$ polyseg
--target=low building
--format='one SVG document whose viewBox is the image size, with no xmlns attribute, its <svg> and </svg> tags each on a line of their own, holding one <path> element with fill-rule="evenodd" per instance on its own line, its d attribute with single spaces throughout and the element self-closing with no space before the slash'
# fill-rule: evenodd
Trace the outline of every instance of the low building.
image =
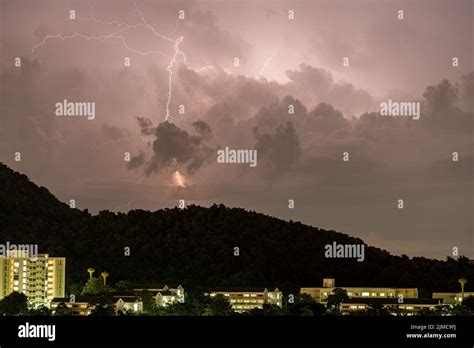
<svg viewBox="0 0 474 348">
<path fill-rule="evenodd" d="M 301 288 L 300 292 L 303 294 L 308 294 L 319 303 L 326 304 L 330 296 L 336 288 L 345 290 L 349 298 L 343 301 L 339 306 L 340 310 L 343 314 L 347 314 L 353 311 L 362 311 L 371 308 L 378 308 L 385 307 L 392 314 L 397 314 L 404 313 L 407 315 L 412 315 L 417 312 L 424 309 L 432 309 L 446 303 L 439 298 L 418 298 L 418 292 L 417 288 L 372 287 L 348 287 L 344 286 L 340 287 L 335 287 L 335 280 L 331 278 L 325 278 L 323 281 L 323 287 L 305 288 Z"/>
<path fill-rule="evenodd" d="M 160 307 L 166 306 L 175 303 L 185 303 L 185 293 L 184 288 L 180 285 L 171 285 L 169 286 L 165 284 L 134 284 L 133 287 L 133 291 L 138 293 L 141 292 L 150 292 L 155 301 L 155 304 Z"/>
<path fill-rule="evenodd" d="M 72 302 L 70 298 L 56 298 L 51 301 L 50 308 L 53 314 L 55 314 L 60 304 L 62 303 L 71 311 L 71 315 L 76 316 L 89 316 L 96 307 L 93 303 L 97 300 L 94 297 L 76 297 Z M 143 303 L 141 298 L 131 291 L 126 291 L 120 292 L 111 293 L 112 302 L 114 307 L 114 311 L 117 316 L 121 312 L 133 312 L 137 313 L 143 311 Z"/>
<path fill-rule="evenodd" d="M 340 310 L 343 314 L 347 314 L 353 311 L 359 311 L 366 310 L 374 306 L 381 306 L 387 308 L 389 313 L 394 314 L 404 313 L 407 315 L 412 315 L 417 312 L 424 309 L 433 309 L 440 304 L 440 301 L 435 299 L 427 299 L 409 298 L 405 299 L 400 303 L 397 298 L 351 298 L 340 304 Z"/>
<path fill-rule="evenodd" d="M 59 305 L 62 303 L 71 311 L 71 315 L 76 316 L 85 316 L 90 315 L 93 310 L 95 309 L 95 305 L 90 305 L 90 298 L 84 297 L 82 298 L 78 298 L 73 301 L 69 298 L 55 298 L 51 301 L 50 306 L 53 315 L 56 314 Z"/>
<path fill-rule="evenodd" d="M 263 308 L 264 304 L 276 305 L 282 308 L 283 294 L 277 287 L 272 291 L 262 287 L 263 288 L 219 288 L 211 292 L 209 296 L 214 297 L 218 295 L 222 295 L 228 299 L 234 311 L 239 312 L 244 312 L 256 308 Z"/>
<path fill-rule="evenodd" d="M 313 287 L 301 288 L 300 293 L 305 294 L 309 294 L 316 302 L 324 304 L 327 302 L 328 297 L 332 294 L 334 289 L 338 288 L 345 289 L 349 298 L 363 298 L 367 299 L 371 298 L 392 299 L 396 299 L 400 298 L 407 299 L 414 299 L 418 298 L 418 288 L 403 288 L 381 287 L 348 287 L 344 286 L 340 287 L 335 287 L 335 279 L 329 278 L 325 278 L 323 281 L 323 287 Z"/>
<path fill-rule="evenodd" d="M 122 313 L 129 312 L 138 313 L 143 311 L 143 300 L 138 294 L 133 291 L 122 291 L 120 292 L 116 292 L 112 293 L 112 297 L 114 302 L 115 309 L 115 313 L 124 312 Z"/>
<path fill-rule="evenodd" d="M 442 304 L 460 304 L 462 301 L 462 293 L 448 293 L 440 292 L 438 293 L 433 293 L 432 298 L 434 299 L 438 299 L 442 301 Z M 474 292 L 464 292 L 464 298 L 471 296 L 474 296 Z"/>
</svg>

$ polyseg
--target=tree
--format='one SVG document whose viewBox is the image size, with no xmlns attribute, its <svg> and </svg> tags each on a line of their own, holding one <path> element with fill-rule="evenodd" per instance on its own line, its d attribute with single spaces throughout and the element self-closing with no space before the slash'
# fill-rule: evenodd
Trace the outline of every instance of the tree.
<svg viewBox="0 0 474 348">
<path fill-rule="evenodd" d="M 324 314 L 326 311 L 326 307 L 321 304 L 316 302 L 310 295 L 306 294 L 299 294 L 295 299 L 295 303 L 288 305 L 288 310 L 290 314 L 298 316 L 315 316 Z"/>
<path fill-rule="evenodd" d="M 72 310 L 69 308 L 67 306 L 64 302 L 62 302 L 58 304 L 54 313 L 54 316 L 68 316 L 72 315 Z"/>
<path fill-rule="evenodd" d="M 110 289 L 105 285 L 101 282 L 99 278 L 93 278 L 88 280 L 83 289 L 81 295 L 95 295 L 103 293 L 109 292 Z"/>
<path fill-rule="evenodd" d="M 28 314 L 27 297 L 22 293 L 17 292 L 13 292 L 0 301 L 0 315 L 13 316 L 24 315 Z"/>
<path fill-rule="evenodd" d="M 469 296 L 463 299 L 462 305 L 466 307 L 473 315 L 474 313 L 474 296 Z"/>
<path fill-rule="evenodd" d="M 204 315 L 211 316 L 224 316 L 233 314 L 234 312 L 231 305 L 228 300 L 225 296 L 219 294 L 219 295 L 215 296 L 210 299 L 210 303 L 206 306 L 204 313 Z"/>
<path fill-rule="evenodd" d="M 111 305 L 97 304 L 93 310 L 91 312 L 90 316 L 111 316 L 115 314 L 115 310 L 113 306 Z"/>
<path fill-rule="evenodd" d="M 383 304 L 379 303 L 369 303 L 367 308 L 365 312 L 366 315 L 377 316 L 385 316 L 390 315 L 389 309 L 384 306 Z"/>
<path fill-rule="evenodd" d="M 118 290 L 131 290 L 133 288 L 132 284 L 128 281 L 120 280 L 115 284 L 115 288 Z"/>
<path fill-rule="evenodd" d="M 347 292 L 345 289 L 338 288 L 334 288 L 333 292 L 328 298 L 327 303 L 327 307 L 330 308 L 334 308 L 338 313 L 340 309 L 340 304 L 349 299 Z"/>
<path fill-rule="evenodd" d="M 248 313 L 253 316 L 279 316 L 286 315 L 289 313 L 288 312 L 276 305 L 270 304 L 265 304 L 260 308 L 255 308 L 251 309 Z"/>
<path fill-rule="evenodd" d="M 33 316 L 50 316 L 51 314 L 51 310 L 47 307 L 43 305 L 39 306 L 39 307 L 32 309 L 29 310 L 28 315 Z"/>
<path fill-rule="evenodd" d="M 110 296 L 110 292 L 102 292 L 98 293 L 91 297 L 88 302 L 90 307 L 93 308 L 90 315 L 97 316 L 102 316 L 115 315 L 115 306 L 114 299 Z"/>
<path fill-rule="evenodd" d="M 143 312 L 149 314 L 155 313 L 154 312 L 156 308 L 156 303 L 154 298 L 151 292 L 149 291 L 144 291 L 140 294 L 143 302 Z"/>
</svg>

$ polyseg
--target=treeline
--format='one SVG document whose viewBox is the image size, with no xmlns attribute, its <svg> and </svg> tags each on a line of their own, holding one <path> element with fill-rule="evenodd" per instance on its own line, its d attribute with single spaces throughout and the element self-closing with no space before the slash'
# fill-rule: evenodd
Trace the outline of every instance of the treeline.
<svg viewBox="0 0 474 348">
<path fill-rule="evenodd" d="M 442 261 L 420 257 L 394 256 L 378 248 L 366 247 L 364 263 L 352 259 L 328 259 L 324 257 L 324 245 L 332 243 L 364 243 L 359 239 L 332 231 L 327 231 L 292 221 L 288 222 L 254 212 L 217 205 L 207 208 L 193 206 L 155 211 L 133 210 L 126 214 L 103 211 L 93 217 L 86 211 L 80 211 L 58 201 L 46 188 L 38 187 L 23 176 L 0 163 L 0 243 L 7 241 L 20 244 L 38 243 L 40 252 L 67 258 L 67 283 L 84 283 L 88 276 L 86 269 L 93 266 L 100 272 L 108 271 L 112 283 L 123 280 L 139 283 L 180 283 L 186 288 L 201 286 L 255 286 L 278 287 L 287 293 L 296 291 L 300 287 L 321 286 L 323 277 L 333 277 L 339 286 L 371 286 L 418 287 L 421 291 L 420 297 L 430 297 L 431 291 L 459 291 L 458 279 L 462 276 L 471 281 L 466 284 L 466 292 L 474 281 L 474 266 L 464 257 Z"/>
</svg>

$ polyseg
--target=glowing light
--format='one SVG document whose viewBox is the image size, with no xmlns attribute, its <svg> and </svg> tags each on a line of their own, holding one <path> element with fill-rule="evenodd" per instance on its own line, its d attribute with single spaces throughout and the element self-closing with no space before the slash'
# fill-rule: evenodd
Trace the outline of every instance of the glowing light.
<svg viewBox="0 0 474 348">
<path fill-rule="evenodd" d="M 135 0 L 133 0 L 134 10 L 130 12 L 138 15 L 142 23 L 134 25 L 122 22 L 114 21 L 105 21 L 95 18 L 93 7 L 89 1 L 90 19 L 84 18 L 77 18 L 80 20 L 88 22 L 93 22 L 101 24 L 112 25 L 118 26 L 120 29 L 109 34 L 94 36 L 85 35 L 80 33 L 74 33 L 70 35 L 64 35 L 60 34 L 52 35 L 47 35 L 37 44 L 32 47 L 32 54 L 38 48 L 45 45 L 47 41 L 52 39 L 67 40 L 81 38 L 88 41 L 93 40 L 101 41 L 107 39 L 119 39 L 126 49 L 139 55 L 160 54 L 170 59 L 166 70 L 169 72 L 168 87 L 168 95 L 166 107 L 165 121 L 169 121 L 171 117 L 169 109 L 172 97 L 172 90 L 173 68 L 178 56 L 181 56 L 183 63 L 186 63 L 186 55 L 180 50 L 179 45 L 184 40 L 182 36 L 176 39 L 173 39 L 158 32 L 147 21 L 143 13 L 139 8 Z M 120 34 L 129 29 L 135 29 L 140 27 L 150 30 L 154 35 L 161 39 L 169 42 L 173 44 L 174 55 L 170 56 L 160 51 L 140 51 L 129 46 L 124 37 Z M 176 32 L 178 26 L 178 22 L 175 29 Z"/>
<path fill-rule="evenodd" d="M 175 171 L 172 176 L 173 186 L 178 187 L 186 187 L 185 177 L 178 171 Z"/>
<path fill-rule="evenodd" d="M 263 77 L 263 74 L 268 65 L 273 58 L 274 57 L 270 57 L 268 58 L 267 58 L 259 74 L 259 77 Z"/>
</svg>

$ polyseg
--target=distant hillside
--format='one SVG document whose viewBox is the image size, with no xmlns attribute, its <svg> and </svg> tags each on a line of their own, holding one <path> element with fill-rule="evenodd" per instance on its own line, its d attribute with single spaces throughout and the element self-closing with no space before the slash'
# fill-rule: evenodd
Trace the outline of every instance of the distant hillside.
<svg viewBox="0 0 474 348">
<path fill-rule="evenodd" d="M 363 243 L 360 239 L 332 231 L 327 231 L 294 222 L 287 222 L 258 213 L 217 205 L 207 208 L 192 206 L 185 209 L 165 209 L 154 212 L 134 210 L 127 214 L 104 211 L 95 216 L 78 210 L 58 201 L 46 188 L 37 186 L 24 175 L 17 173 L 0 163 L 0 243 L 7 241 L 14 243 L 38 243 L 41 252 L 67 257 L 67 277 L 69 283 L 84 281 L 87 277 L 86 269 L 92 265 L 98 272 L 109 271 L 111 281 L 127 280 L 137 282 L 163 282 L 205 286 L 247 286 L 276 285 L 286 290 L 298 286 L 320 286 L 322 277 L 332 276 L 336 278 L 336 285 L 357 286 L 398 286 L 417 287 L 426 291 L 457 290 L 457 279 L 462 275 L 474 283 L 474 266 L 465 258 L 444 261 L 394 256 L 385 251 L 372 247 L 366 248 L 365 262 L 343 259 L 324 259 L 324 245 L 334 242 L 341 243 Z M 233 247 L 240 247 L 240 256 L 234 256 Z M 130 256 L 124 256 L 124 247 L 130 247 Z"/>
</svg>

